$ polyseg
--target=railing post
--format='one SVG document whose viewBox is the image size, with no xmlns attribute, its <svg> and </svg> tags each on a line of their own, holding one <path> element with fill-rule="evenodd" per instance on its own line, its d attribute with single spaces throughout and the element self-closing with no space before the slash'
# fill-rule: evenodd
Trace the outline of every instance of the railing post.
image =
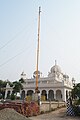
<svg viewBox="0 0 80 120">
<path fill-rule="evenodd" d="M 51 99 L 49 99 L 49 111 L 51 111 Z"/>
</svg>

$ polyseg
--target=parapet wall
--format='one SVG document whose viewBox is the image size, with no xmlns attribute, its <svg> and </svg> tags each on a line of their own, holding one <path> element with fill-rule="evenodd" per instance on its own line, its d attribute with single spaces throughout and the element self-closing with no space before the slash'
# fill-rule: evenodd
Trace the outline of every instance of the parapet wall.
<svg viewBox="0 0 80 120">
<path fill-rule="evenodd" d="M 46 103 L 46 101 L 44 102 L 45 101 L 41 102 L 40 109 L 40 111 L 46 112 L 47 111 L 53 110 L 57 108 L 65 106 L 67 104 L 64 102 L 54 102 L 50 101 L 52 102 L 47 101 Z"/>
</svg>

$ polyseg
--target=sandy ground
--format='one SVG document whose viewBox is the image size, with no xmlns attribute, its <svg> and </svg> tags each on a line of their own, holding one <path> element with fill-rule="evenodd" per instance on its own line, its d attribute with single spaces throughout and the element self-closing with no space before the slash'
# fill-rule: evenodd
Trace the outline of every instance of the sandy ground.
<svg viewBox="0 0 80 120">
<path fill-rule="evenodd" d="M 48 113 L 36 116 L 32 117 L 29 118 L 32 120 L 80 120 L 80 117 L 68 116 L 66 116 L 66 108 L 61 108 L 61 109 Z"/>
</svg>

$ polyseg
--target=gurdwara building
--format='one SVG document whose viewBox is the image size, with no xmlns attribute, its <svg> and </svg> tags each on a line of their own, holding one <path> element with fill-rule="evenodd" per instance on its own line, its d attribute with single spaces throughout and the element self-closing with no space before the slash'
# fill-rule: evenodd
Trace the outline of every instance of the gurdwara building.
<svg viewBox="0 0 80 120">
<path fill-rule="evenodd" d="M 39 70 L 38 73 L 38 87 L 40 94 L 40 96 L 44 96 L 44 100 L 51 100 L 51 101 L 55 100 L 62 101 L 66 101 L 71 94 L 71 91 L 73 87 L 74 83 L 74 78 L 73 78 L 70 80 L 69 76 L 65 74 L 61 71 L 61 68 L 57 64 L 55 61 L 55 65 L 52 67 L 51 67 L 50 71 L 47 76 L 48 77 L 42 77 L 42 74 Z M 36 83 L 36 70 L 33 74 L 33 77 L 29 79 L 24 72 L 22 72 L 21 77 L 24 81 L 25 82 L 21 84 L 23 84 L 23 90 L 20 91 L 20 95 L 23 100 L 26 96 L 32 96 L 33 93 L 35 93 Z M 12 93 L 13 92 L 13 88 L 9 86 L 11 85 L 7 84 L 6 87 L 5 97 L 6 99 L 7 95 Z"/>
</svg>

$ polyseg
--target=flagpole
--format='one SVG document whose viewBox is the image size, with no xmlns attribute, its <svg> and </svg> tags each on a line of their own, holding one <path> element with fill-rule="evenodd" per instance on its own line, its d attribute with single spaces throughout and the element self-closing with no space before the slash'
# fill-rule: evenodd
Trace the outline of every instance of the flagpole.
<svg viewBox="0 0 80 120">
<path fill-rule="evenodd" d="M 40 17 L 41 7 L 39 7 L 39 11 L 38 22 L 38 37 L 37 50 L 37 57 L 36 70 L 36 87 L 35 91 L 37 94 L 38 90 L 38 71 L 39 59 L 39 50 L 40 38 Z"/>
</svg>

